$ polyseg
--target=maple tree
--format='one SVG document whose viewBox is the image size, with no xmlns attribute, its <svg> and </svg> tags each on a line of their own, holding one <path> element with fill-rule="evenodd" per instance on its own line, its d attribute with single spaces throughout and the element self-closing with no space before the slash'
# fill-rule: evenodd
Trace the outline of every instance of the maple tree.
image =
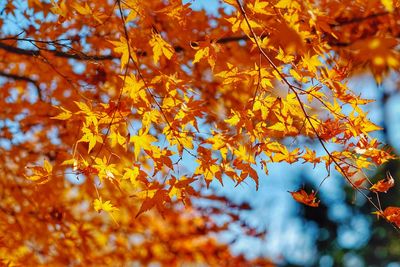
<svg viewBox="0 0 400 267">
<path fill-rule="evenodd" d="M 400 228 L 399 207 L 380 207 L 378 194 L 387 192 L 396 180 L 391 175 L 373 184 L 365 172 L 394 158 L 390 151 L 369 134 L 381 128 L 370 121 L 364 107 L 373 102 L 352 91 L 347 85 L 348 77 L 370 70 L 379 84 L 390 71 L 399 71 L 398 50 L 400 31 L 398 19 L 400 2 L 391 0 L 369 1 L 225 0 L 217 15 L 195 10 L 180 1 L 139 1 L 135 0 L 95 1 L 66 0 L 56 1 L 29 0 L 26 4 L 7 0 L 0 15 L 0 47 L 2 87 L 1 94 L 1 177 L 2 202 L 0 209 L 2 233 L 0 256 L 7 265 L 120 264 L 131 262 L 177 265 L 192 262 L 214 265 L 267 265 L 270 261 L 233 255 L 226 244 L 217 241 L 215 234 L 226 230 L 230 223 L 239 223 L 245 232 L 255 235 L 255 230 L 242 222 L 237 212 L 248 207 L 231 203 L 226 199 L 205 194 L 203 188 L 215 180 L 231 179 L 237 184 L 250 179 L 259 185 L 259 167 L 268 175 L 268 165 L 277 162 L 319 164 L 326 166 L 328 178 L 332 168 L 341 174 L 350 186 L 368 200 L 378 215 Z M 303 188 L 291 193 L 295 200 L 313 207 L 318 207 L 318 188 L 309 195 Z M 211 208 L 203 208 L 195 200 L 208 200 L 224 204 Z M 212 216 L 227 213 L 231 221 L 221 225 Z M 293 137 L 303 143 L 293 148 Z M 317 150 L 309 141 L 316 141 L 321 149 Z M 187 160 L 195 162 L 195 168 L 188 167 Z"/>
</svg>

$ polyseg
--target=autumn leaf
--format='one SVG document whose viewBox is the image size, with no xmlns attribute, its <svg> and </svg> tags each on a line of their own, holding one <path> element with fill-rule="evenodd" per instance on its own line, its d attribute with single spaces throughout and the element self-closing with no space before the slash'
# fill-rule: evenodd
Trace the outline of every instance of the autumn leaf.
<svg viewBox="0 0 400 267">
<path fill-rule="evenodd" d="M 240 119 L 240 114 L 239 114 L 236 112 L 232 110 L 232 115 L 229 119 L 225 119 L 225 122 L 232 126 L 236 126 L 239 123 Z"/>
<path fill-rule="evenodd" d="M 153 52 L 153 60 L 155 64 L 159 62 L 161 55 L 164 55 L 167 59 L 171 59 L 174 53 L 174 50 L 171 45 L 166 42 L 159 34 L 153 34 L 151 39 L 149 43 L 152 48 Z"/>
<path fill-rule="evenodd" d="M 86 142 L 89 144 L 88 149 L 88 154 L 94 148 L 97 143 L 103 143 L 102 135 L 99 133 L 97 125 L 93 122 L 91 123 L 87 123 L 85 122 L 81 130 L 82 134 L 83 133 L 82 137 L 76 142 Z"/>
<path fill-rule="evenodd" d="M 365 177 L 361 177 L 363 178 L 360 178 L 353 182 L 353 184 L 356 188 L 360 188 L 367 179 Z"/>
<path fill-rule="evenodd" d="M 198 62 L 203 58 L 207 58 L 209 55 L 209 47 L 203 47 L 205 48 L 198 49 L 192 62 L 192 64 L 194 64 Z"/>
<path fill-rule="evenodd" d="M 99 158 L 95 158 L 95 162 L 96 164 L 92 166 L 94 167 L 97 171 L 98 176 L 101 182 L 105 179 L 112 180 L 116 179 L 117 178 L 115 177 L 120 175 L 117 169 L 116 170 L 116 165 L 108 162 L 108 161 L 104 156 L 103 159 Z"/>
<path fill-rule="evenodd" d="M 59 107 L 59 108 L 62 112 L 57 115 L 58 116 L 51 117 L 51 119 L 63 120 L 67 120 L 71 118 L 72 114 L 72 112 L 62 107 Z M 57 106 L 56 108 L 58 108 Z"/>
<path fill-rule="evenodd" d="M 111 147 L 115 147 L 118 144 L 122 146 L 126 143 L 126 138 L 120 134 L 120 133 L 115 130 L 111 131 L 108 137 L 110 139 L 110 143 Z"/>
<path fill-rule="evenodd" d="M 306 148 L 306 153 L 302 155 L 303 160 L 304 158 L 304 162 L 314 163 L 314 169 L 316 165 L 317 164 L 321 162 L 321 158 L 316 156 L 316 151 Z"/>
<path fill-rule="evenodd" d="M 135 166 L 132 167 L 134 168 L 124 168 L 125 171 L 123 175 L 122 179 L 125 179 L 130 180 L 131 184 L 136 185 L 137 185 L 137 177 L 139 176 L 140 172 L 140 171 L 139 167 Z"/>
<path fill-rule="evenodd" d="M 83 15 L 88 15 L 92 13 L 92 12 L 88 4 L 89 3 L 85 3 L 84 7 L 76 2 L 72 4 L 72 7 L 79 13 Z"/>
<path fill-rule="evenodd" d="M 247 5 L 249 9 L 256 13 L 268 15 L 272 14 L 271 11 L 268 11 L 267 8 L 269 5 L 268 1 L 264 1 L 256 0 L 254 3 L 254 5 L 251 5 L 250 3 Z"/>
<path fill-rule="evenodd" d="M 170 200 L 169 196 L 168 191 L 163 189 L 160 189 L 156 191 L 152 197 L 146 197 L 143 202 L 140 208 L 135 217 L 137 218 L 138 216 L 156 206 L 159 211 L 161 212 L 165 209 L 163 206 L 164 202 Z"/>
<path fill-rule="evenodd" d="M 307 192 L 305 190 L 301 189 L 300 190 L 293 192 L 289 192 L 296 201 L 300 203 L 304 204 L 311 207 L 318 207 L 320 201 L 316 199 L 316 197 L 314 191 L 311 192 L 313 193 L 307 194 Z"/>
<path fill-rule="evenodd" d="M 107 201 L 103 202 L 101 197 L 99 198 L 94 200 L 94 204 L 93 202 L 94 208 L 95 210 L 100 213 L 102 211 L 104 211 L 108 213 L 119 210 L 113 206 L 110 201 Z"/>
<path fill-rule="evenodd" d="M 381 192 L 385 193 L 391 188 L 394 186 L 394 179 L 389 172 L 387 172 L 386 179 L 379 180 L 377 183 L 373 184 L 370 188 L 371 191 L 376 192 Z"/>
<path fill-rule="evenodd" d="M 62 19 L 63 20 L 67 16 L 68 10 L 67 6 L 66 5 L 66 1 L 64 0 L 58 1 L 60 2 L 54 2 L 56 1 L 52 0 L 51 1 L 52 6 L 50 10 L 55 14 L 59 15 Z"/>
<path fill-rule="evenodd" d="M 135 160 L 137 160 L 140 153 L 141 149 L 147 150 L 151 150 L 153 146 L 151 145 L 152 143 L 157 141 L 157 140 L 154 136 L 150 135 L 145 132 L 141 131 L 143 132 L 139 132 L 139 134 L 130 137 L 130 142 L 133 143 L 134 148 L 134 152 Z"/>
<path fill-rule="evenodd" d="M 386 210 L 382 211 L 384 212 L 378 211 L 372 213 L 375 214 L 379 217 L 383 217 L 384 218 L 395 225 L 400 228 L 400 208 L 398 207 L 390 206 L 384 209 Z"/>
<path fill-rule="evenodd" d="M 53 168 L 49 161 L 45 159 L 43 163 L 43 167 L 41 166 L 30 166 L 32 167 L 27 166 L 26 168 L 30 170 L 31 170 L 32 174 L 30 175 L 25 175 L 25 178 L 40 185 L 43 184 L 47 183 L 50 179 L 52 174 Z"/>
<path fill-rule="evenodd" d="M 119 211 L 119 209 L 113 206 L 109 200 L 108 200 L 104 202 L 103 201 L 101 197 L 98 197 L 100 198 L 94 200 L 93 205 L 96 212 L 100 213 L 103 211 L 104 211 L 109 214 L 117 226 L 119 225 L 114 216 L 113 213 Z"/>
<path fill-rule="evenodd" d="M 121 71 L 123 70 L 128 63 L 129 61 L 129 57 L 134 55 L 131 53 L 130 55 L 130 48 L 127 46 L 129 46 L 125 37 L 120 37 L 120 41 L 109 41 L 110 43 L 114 45 L 114 51 L 121 54 L 121 61 L 120 65 Z M 138 60 L 135 60 L 135 57 L 133 57 L 136 62 Z"/>
</svg>

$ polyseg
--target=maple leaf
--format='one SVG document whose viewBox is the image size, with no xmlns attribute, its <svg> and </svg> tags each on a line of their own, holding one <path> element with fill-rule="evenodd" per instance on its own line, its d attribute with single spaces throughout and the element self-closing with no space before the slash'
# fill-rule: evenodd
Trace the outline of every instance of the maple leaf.
<svg viewBox="0 0 400 267">
<path fill-rule="evenodd" d="M 94 208 L 95 210 L 100 213 L 102 211 L 104 211 L 108 213 L 119 210 L 115 207 L 110 203 L 112 202 L 108 201 L 103 202 L 101 197 L 99 198 L 94 200 L 94 204 L 93 202 Z"/>
<path fill-rule="evenodd" d="M 320 202 L 319 200 L 317 201 L 314 191 L 311 192 L 313 193 L 307 194 L 307 192 L 305 190 L 301 189 L 300 190 L 293 192 L 288 191 L 297 202 L 302 203 L 308 206 L 314 207 L 318 207 Z"/>
<path fill-rule="evenodd" d="M 83 6 L 75 2 L 70 5 L 79 13 L 83 15 L 88 15 L 92 13 L 92 12 L 88 4 L 89 3 L 85 3 L 85 5 Z"/>
<path fill-rule="evenodd" d="M 198 49 L 192 62 L 192 64 L 194 64 L 198 62 L 203 58 L 207 58 L 209 55 L 209 47 L 205 47 Z"/>
<path fill-rule="evenodd" d="M 96 212 L 101 213 L 101 211 L 104 211 L 109 214 L 115 223 L 117 226 L 118 224 L 118 223 L 113 214 L 113 212 L 119 211 L 119 209 L 113 206 L 109 200 L 108 200 L 104 202 L 103 201 L 101 197 L 98 197 L 100 198 L 94 200 L 93 205 Z"/>
<path fill-rule="evenodd" d="M 298 9 L 300 8 L 300 4 L 296 1 L 292 0 L 280 0 L 279 2 L 275 4 L 275 7 L 278 8 L 283 8 L 281 9 L 288 8 Z"/>
<path fill-rule="evenodd" d="M 277 55 L 276 58 L 277 59 L 285 63 L 289 63 L 293 61 L 294 60 L 294 56 L 292 55 L 285 54 L 281 47 L 279 47 L 279 50 Z"/>
<path fill-rule="evenodd" d="M 159 62 L 161 55 L 164 55 L 167 59 L 171 59 L 174 53 L 174 51 L 173 47 L 169 44 L 162 38 L 160 34 L 153 34 L 151 39 L 149 43 L 152 48 L 153 52 L 153 60 L 155 64 Z"/>
<path fill-rule="evenodd" d="M 105 179 L 114 180 L 116 175 L 120 175 L 118 171 L 116 169 L 116 165 L 114 164 L 109 164 L 106 158 L 104 156 L 103 159 L 99 158 L 95 158 L 95 163 L 97 163 L 93 166 L 98 172 L 98 176 L 101 182 Z"/>
<path fill-rule="evenodd" d="M 130 142 L 133 143 L 134 148 L 134 152 L 135 160 L 137 160 L 141 149 L 148 150 L 150 150 L 154 147 L 150 144 L 152 143 L 157 141 L 157 140 L 154 136 L 150 135 L 143 131 L 140 131 L 138 135 L 131 136 L 130 138 Z"/>
<path fill-rule="evenodd" d="M 72 112 L 62 107 L 55 107 L 61 109 L 63 112 L 60 113 L 56 116 L 51 117 L 51 119 L 63 120 L 67 120 L 72 117 Z"/>
<path fill-rule="evenodd" d="M 261 14 L 268 15 L 273 14 L 265 8 L 269 7 L 267 6 L 270 4 L 266 1 L 255 0 L 254 5 L 250 4 L 247 4 L 248 7 L 252 12 Z"/>
<path fill-rule="evenodd" d="M 121 76 L 121 79 L 125 80 L 125 85 L 123 89 L 123 93 L 128 95 L 134 102 L 135 103 L 142 101 L 146 102 L 144 103 L 149 103 L 146 92 L 144 83 L 142 80 L 138 80 L 135 75 L 131 74 L 129 76 L 125 77 Z"/>
<path fill-rule="evenodd" d="M 85 122 L 81 130 L 83 134 L 82 137 L 76 142 L 85 142 L 89 143 L 88 149 L 88 153 L 95 147 L 96 143 L 103 143 L 102 135 L 99 133 L 97 125 L 94 123 L 89 123 Z"/>
<path fill-rule="evenodd" d="M 302 57 L 302 65 L 307 69 L 313 73 L 316 73 L 317 71 L 317 67 L 321 66 L 323 65 L 319 59 L 318 57 L 320 56 L 316 55 L 310 56 L 308 53 Z"/>
<path fill-rule="evenodd" d="M 206 42 L 200 42 L 198 47 L 192 47 L 197 50 L 193 59 L 192 64 L 198 63 L 205 58 L 213 70 L 214 69 L 216 61 L 216 55 L 219 50 L 219 46 L 214 42 L 213 41 L 211 41 Z"/>
<path fill-rule="evenodd" d="M 25 178 L 38 184 L 43 184 L 47 183 L 50 179 L 52 174 L 53 168 L 51 164 L 45 159 L 43 163 L 43 167 L 39 166 L 31 166 L 33 167 L 27 166 L 26 168 L 31 170 L 33 174 L 29 175 L 25 175 Z"/>
<path fill-rule="evenodd" d="M 170 201 L 170 199 L 168 191 L 164 189 L 160 189 L 156 191 L 152 197 L 146 197 L 141 206 L 138 212 L 135 217 L 137 218 L 140 215 L 156 206 L 159 211 L 163 212 L 165 208 L 163 205 L 165 202 Z"/>
<path fill-rule="evenodd" d="M 239 116 L 240 114 L 233 110 L 232 111 L 232 115 L 229 119 L 225 119 L 225 122 L 232 126 L 236 126 L 239 122 L 240 120 L 240 116 Z"/>
<path fill-rule="evenodd" d="M 298 155 L 300 155 L 302 153 L 299 148 L 297 148 L 290 152 L 287 148 L 288 147 L 282 146 L 278 154 L 277 152 L 272 158 L 272 160 L 276 162 L 280 162 L 285 161 L 289 163 L 293 163 L 297 161 L 298 161 Z"/>
<path fill-rule="evenodd" d="M 378 211 L 372 213 L 375 214 L 379 217 L 383 217 L 384 218 L 395 225 L 400 228 L 400 207 L 388 206 L 390 207 L 384 208 L 386 209 L 382 212 Z"/>
<path fill-rule="evenodd" d="M 130 180 L 130 181 L 133 185 L 137 185 L 138 182 L 137 179 L 140 174 L 140 170 L 139 167 L 135 166 L 132 168 L 124 168 L 125 171 L 123 175 L 122 179 L 126 179 Z"/>
<path fill-rule="evenodd" d="M 371 191 L 376 192 L 381 192 L 385 193 L 391 188 L 394 186 L 394 179 L 388 171 L 386 178 L 386 179 L 379 180 L 377 183 L 373 184 L 370 188 Z"/>
<path fill-rule="evenodd" d="M 121 64 L 120 62 L 121 67 L 121 71 L 123 70 L 128 63 L 129 61 L 130 56 L 132 56 L 135 61 L 137 62 L 137 59 L 136 59 L 134 54 L 132 53 L 130 54 L 129 52 L 131 51 L 126 39 L 125 37 L 120 37 L 120 41 L 107 41 L 114 45 L 114 49 L 113 50 L 118 53 L 121 53 Z"/>
<path fill-rule="evenodd" d="M 316 156 L 316 152 L 313 150 L 309 150 L 311 149 L 306 148 L 306 152 L 302 157 L 304 160 L 304 162 L 309 162 L 314 164 L 314 169 L 316 165 L 317 164 L 321 162 L 321 158 Z"/>
<path fill-rule="evenodd" d="M 53 0 L 51 0 L 51 3 L 53 6 L 50 10 L 55 14 L 59 15 L 61 18 L 61 22 L 66 18 L 68 11 L 68 9 L 64 0 L 59 1 L 58 3 Z"/>
<path fill-rule="evenodd" d="M 112 130 L 108 136 L 109 140 L 110 138 L 110 143 L 111 147 L 115 147 L 118 144 L 122 146 L 126 143 L 126 138 L 119 133 L 118 131 L 114 130 Z"/>
<path fill-rule="evenodd" d="M 176 197 L 179 200 L 183 200 L 186 198 L 186 194 L 189 192 L 193 193 L 194 189 L 190 186 L 189 185 L 195 180 L 192 178 L 190 179 L 184 176 L 182 176 L 178 181 L 173 175 L 172 177 L 168 182 L 170 185 L 169 192 L 169 196 L 171 199 Z"/>
<path fill-rule="evenodd" d="M 239 13 L 236 17 L 227 18 L 226 20 L 232 24 L 232 30 L 233 32 L 237 32 L 240 28 L 247 36 L 251 36 L 251 32 L 248 25 L 247 24 L 246 20 L 241 17 Z M 258 28 L 262 28 L 262 25 L 255 21 L 256 20 L 248 19 L 248 22 L 253 29 Z"/>
<path fill-rule="evenodd" d="M 361 187 L 363 184 L 367 179 L 365 177 L 361 177 L 363 178 L 360 178 L 353 182 L 353 185 L 357 188 Z"/>
</svg>

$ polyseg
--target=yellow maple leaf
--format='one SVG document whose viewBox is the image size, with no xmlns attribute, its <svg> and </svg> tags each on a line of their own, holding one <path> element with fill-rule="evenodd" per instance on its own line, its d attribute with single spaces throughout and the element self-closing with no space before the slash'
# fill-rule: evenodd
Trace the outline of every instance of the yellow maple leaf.
<svg viewBox="0 0 400 267">
<path fill-rule="evenodd" d="M 123 136 L 118 132 L 116 130 L 112 130 L 108 136 L 108 137 L 110 140 L 111 147 L 115 147 L 118 144 L 122 146 L 124 145 L 126 141 L 124 136 Z"/>
<path fill-rule="evenodd" d="M 140 173 L 140 169 L 136 166 L 132 167 L 134 168 L 124 168 L 125 171 L 123 175 L 122 179 L 130 180 L 130 181 L 133 185 L 137 185 L 138 181 L 137 182 L 137 177 L 138 177 Z"/>
<path fill-rule="evenodd" d="M 285 63 L 288 63 L 293 62 L 294 58 L 294 56 L 292 55 L 285 54 L 285 52 L 281 49 L 283 48 L 279 48 L 278 55 L 276 56 L 276 60 L 277 59 Z"/>
<path fill-rule="evenodd" d="M 157 141 L 157 139 L 153 136 L 141 131 L 140 130 L 139 135 L 131 136 L 130 141 L 134 146 L 134 152 L 135 160 L 137 160 L 139 155 L 140 151 L 142 148 L 146 150 L 151 150 L 153 146 L 150 144 Z"/>
<path fill-rule="evenodd" d="M 107 179 L 111 180 L 115 179 L 116 174 L 117 175 L 120 175 L 118 171 L 116 169 L 116 165 L 114 164 L 109 164 L 106 158 L 104 156 L 103 159 L 99 158 L 95 158 L 95 163 L 94 167 L 97 171 L 98 169 L 98 176 L 101 182 L 102 182 L 103 179 Z"/>
<path fill-rule="evenodd" d="M 162 38 L 160 34 L 153 34 L 151 39 L 149 43 L 152 48 L 153 52 L 153 60 L 156 65 L 159 61 L 162 54 L 163 55 L 168 59 L 171 59 L 174 53 L 174 51 L 173 47 L 169 44 Z"/>
<path fill-rule="evenodd" d="M 316 55 L 311 56 L 307 53 L 308 54 L 304 54 L 306 55 L 302 57 L 302 65 L 307 69 L 313 73 L 316 73 L 317 69 L 318 66 L 322 66 L 323 65 L 319 59 L 318 57 L 320 56 Z"/>
<path fill-rule="evenodd" d="M 268 15 L 272 13 L 266 10 L 266 8 L 269 4 L 268 2 L 264 1 L 255 0 L 254 5 L 248 4 L 249 10 L 250 10 L 255 13 L 263 14 Z"/>
<path fill-rule="evenodd" d="M 128 63 L 129 61 L 130 56 L 132 56 L 135 61 L 137 61 L 134 54 L 132 52 L 130 55 L 130 47 L 128 47 L 128 44 L 126 38 L 122 37 L 120 37 L 120 41 L 108 41 L 115 46 L 113 50 L 118 53 L 121 53 L 121 70 L 123 70 Z"/>
<path fill-rule="evenodd" d="M 42 184 L 47 183 L 50 179 L 52 172 L 53 168 L 51 164 L 45 159 L 43 163 L 43 167 L 39 166 L 27 167 L 26 168 L 31 170 L 32 172 L 32 174 L 28 176 L 29 175 L 25 175 L 25 178 L 38 184 Z"/>
<path fill-rule="evenodd" d="M 142 117 L 142 127 L 147 131 L 149 130 L 152 123 L 158 123 L 161 117 L 161 116 L 160 112 L 156 109 L 154 109 L 150 111 L 141 111 L 143 110 L 138 111 L 139 114 L 143 114 Z"/>
<path fill-rule="evenodd" d="M 54 6 L 50 8 L 51 12 L 60 16 L 63 18 L 67 17 L 68 9 L 66 5 L 65 1 L 59 1 L 58 3 L 53 0 L 51 0 L 51 4 Z"/>
<path fill-rule="evenodd" d="M 101 135 L 99 134 L 97 125 L 96 125 L 93 123 L 89 123 L 85 122 L 81 130 L 83 134 L 83 136 L 77 141 L 80 142 L 89 142 L 88 153 L 93 149 L 97 142 L 102 143 L 103 143 L 103 140 Z"/>
<path fill-rule="evenodd" d="M 103 202 L 101 197 L 99 198 L 94 200 L 94 204 L 93 202 L 94 208 L 95 210 L 100 213 L 102 211 L 104 211 L 108 213 L 119 210 L 115 207 L 110 203 L 112 202 L 108 201 Z"/>
<path fill-rule="evenodd" d="M 300 8 L 300 4 L 296 1 L 292 0 L 281 0 L 276 4 L 275 5 L 276 8 L 280 8 L 284 9 L 285 8 L 298 9 Z"/>
<path fill-rule="evenodd" d="M 197 51 L 195 55 L 194 60 L 191 62 L 194 64 L 198 62 L 203 58 L 205 58 L 209 56 L 209 47 L 205 47 L 203 48 L 202 48 L 198 50 Z"/>
<path fill-rule="evenodd" d="M 88 4 L 89 3 L 85 3 L 85 6 L 83 6 L 75 2 L 70 5 L 79 13 L 83 15 L 88 15 L 92 13 L 92 12 Z"/>
<path fill-rule="evenodd" d="M 67 120 L 72 116 L 72 112 L 62 107 L 56 107 L 62 110 L 64 112 L 62 112 L 56 116 L 51 117 L 51 119 L 63 120 Z"/>
<path fill-rule="evenodd" d="M 127 94 L 135 103 L 139 102 L 139 100 L 142 100 L 148 103 L 144 82 L 142 80 L 138 80 L 135 75 L 131 74 L 129 76 L 125 77 L 125 85 L 123 89 L 123 94 Z M 121 75 L 121 79 L 124 79 L 123 75 L 122 77 Z"/>
<path fill-rule="evenodd" d="M 224 2 L 231 5 L 236 6 L 237 4 L 236 0 L 223 0 Z"/>
<path fill-rule="evenodd" d="M 240 120 L 240 118 L 236 112 L 232 110 L 233 115 L 228 119 L 223 120 L 230 125 L 232 126 L 236 126 Z"/>
<path fill-rule="evenodd" d="M 244 146 L 243 145 L 239 145 L 239 148 L 234 150 L 234 154 L 238 159 L 242 161 L 246 161 L 250 163 L 255 163 L 253 155 L 250 153 L 249 153 L 248 149 Z"/>
</svg>

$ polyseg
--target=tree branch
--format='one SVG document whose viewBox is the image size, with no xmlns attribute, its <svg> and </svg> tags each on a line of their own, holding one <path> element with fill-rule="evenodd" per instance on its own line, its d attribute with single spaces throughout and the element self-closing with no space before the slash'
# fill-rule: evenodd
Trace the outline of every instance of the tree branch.
<svg viewBox="0 0 400 267">
<path fill-rule="evenodd" d="M 59 57 L 66 58 L 81 60 L 109 60 L 118 59 L 119 57 L 112 55 L 86 55 L 86 54 L 82 52 L 73 54 L 56 50 L 44 50 L 47 52 L 51 53 L 55 56 Z M 20 48 L 0 42 L 0 49 L 16 54 L 31 56 L 38 56 L 41 54 L 41 50 L 33 50 Z"/>
<path fill-rule="evenodd" d="M 29 77 L 17 75 L 18 74 L 12 74 L 1 71 L 0 72 L 0 76 L 7 78 L 8 78 L 19 81 L 25 81 L 31 83 L 36 89 L 39 99 L 43 101 L 43 100 L 40 87 L 38 81 L 35 80 Z"/>
</svg>

